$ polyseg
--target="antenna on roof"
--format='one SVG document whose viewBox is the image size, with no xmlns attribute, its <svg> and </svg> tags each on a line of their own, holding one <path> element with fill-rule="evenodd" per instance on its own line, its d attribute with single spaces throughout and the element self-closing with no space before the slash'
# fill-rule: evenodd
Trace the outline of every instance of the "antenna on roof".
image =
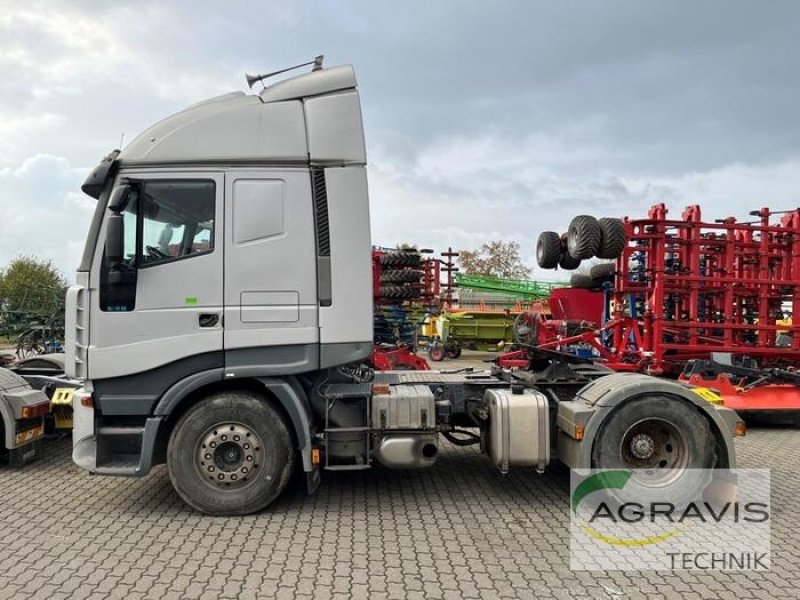
<svg viewBox="0 0 800 600">
<path fill-rule="evenodd" d="M 316 71 L 322 69 L 322 66 L 324 55 L 318 55 L 311 61 L 296 65 L 280 70 L 265 74 L 253 75 L 246 74 L 246 78 L 248 85 L 251 89 L 256 82 L 262 82 L 266 79 L 276 75 L 309 65 L 313 65 L 312 71 Z"/>
</svg>

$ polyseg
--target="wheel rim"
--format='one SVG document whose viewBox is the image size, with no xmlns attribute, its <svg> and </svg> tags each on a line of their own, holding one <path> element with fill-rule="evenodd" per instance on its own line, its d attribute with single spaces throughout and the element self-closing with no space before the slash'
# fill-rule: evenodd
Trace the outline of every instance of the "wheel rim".
<svg viewBox="0 0 800 600">
<path fill-rule="evenodd" d="M 625 467 L 636 470 L 634 477 L 642 483 L 651 486 L 665 486 L 675 481 L 687 467 L 689 452 L 687 439 L 681 431 L 672 423 L 666 420 L 657 418 L 647 418 L 639 421 L 630 426 L 622 437 L 620 448 L 620 455 Z"/>
<path fill-rule="evenodd" d="M 574 256 L 573 252 L 577 249 L 579 240 L 578 239 L 577 230 L 573 228 L 569 228 L 567 235 L 567 243 L 568 251 Z"/>
<path fill-rule="evenodd" d="M 203 481 L 214 488 L 232 489 L 244 487 L 254 481 L 263 467 L 263 444 L 256 432 L 241 423 L 228 422 L 218 424 L 208 430 L 200 439 L 195 452 L 195 466 Z"/>
</svg>

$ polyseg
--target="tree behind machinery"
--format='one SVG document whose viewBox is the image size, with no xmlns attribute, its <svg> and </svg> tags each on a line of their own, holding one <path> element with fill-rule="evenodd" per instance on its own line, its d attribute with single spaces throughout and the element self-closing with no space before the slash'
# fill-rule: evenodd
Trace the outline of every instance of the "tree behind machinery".
<svg viewBox="0 0 800 600">
<path fill-rule="evenodd" d="M 481 248 L 474 250 L 460 250 L 458 259 L 461 272 L 467 274 L 491 276 L 512 279 L 524 279 L 530 276 L 530 270 L 522 261 L 520 254 L 520 245 L 513 241 L 507 242 L 500 240 L 496 240 L 483 244 Z"/>
<path fill-rule="evenodd" d="M 31 320 L 45 318 L 53 318 L 63 312 L 64 295 L 67 283 L 64 277 L 51 261 L 29 256 L 20 256 L 11 261 L 6 268 L 0 271 L 0 311 L 2 312 L 4 329 L 8 332 L 15 331 L 28 326 Z"/>
</svg>

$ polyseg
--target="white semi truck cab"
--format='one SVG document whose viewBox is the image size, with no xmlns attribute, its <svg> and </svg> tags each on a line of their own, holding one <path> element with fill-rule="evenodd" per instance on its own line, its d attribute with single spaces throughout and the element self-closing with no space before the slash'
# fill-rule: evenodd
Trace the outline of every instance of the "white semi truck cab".
<svg viewBox="0 0 800 600">
<path fill-rule="evenodd" d="M 97 474 L 143 476 L 156 464 L 166 463 L 175 489 L 191 506 L 211 514 L 245 514 L 263 509 L 281 493 L 295 468 L 305 471 L 309 492 L 317 487 L 325 470 L 370 468 L 376 461 L 390 468 L 429 467 L 436 462 L 442 436 L 459 445 L 476 444 L 504 472 L 512 468 L 544 469 L 556 457 L 573 468 L 628 466 L 657 469 L 664 477 L 640 484 L 698 486 L 691 473 L 698 468 L 732 468 L 736 413 L 707 403 L 686 386 L 638 375 L 621 375 L 555 355 L 547 355 L 537 371 L 509 373 L 372 372 L 359 366 L 371 353 L 373 319 L 369 209 L 364 135 L 356 80 L 352 66 L 318 68 L 266 87 L 258 94 L 231 93 L 196 104 L 149 127 L 123 150 L 110 153 L 91 174 L 81 189 L 98 200 L 75 284 L 67 294 L 66 373 L 85 382 L 74 396 L 74 462 Z"/>
</svg>

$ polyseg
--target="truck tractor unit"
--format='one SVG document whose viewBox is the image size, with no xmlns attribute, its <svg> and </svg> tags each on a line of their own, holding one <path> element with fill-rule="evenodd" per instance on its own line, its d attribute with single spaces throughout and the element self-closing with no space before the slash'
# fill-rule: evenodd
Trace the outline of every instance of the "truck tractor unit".
<svg viewBox="0 0 800 600">
<path fill-rule="evenodd" d="M 153 125 L 122 150 L 110 153 L 91 173 L 81 189 L 98 200 L 75 283 L 67 293 L 66 375 L 84 381 L 73 397 L 73 459 L 82 469 L 101 475 L 144 476 L 156 465 L 165 463 L 176 492 L 195 509 L 219 516 L 261 511 L 281 494 L 294 471 L 303 471 L 309 494 L 317 488 L 326 470 L 429 467 L 436 462 L 443 439 L 454 445 L 476 445 L 502 473 L 514 468 L 542 470 L 557 458 L 572 469 L 616 467 L 649 469 L 652 475 L 638 482 L 639 492 L 668 485 L 694 492 L 701 484 L 700 469 L 732 469 L 738 418 L 734 412 L 707 402 L 689 386 L 636 374 L 614 374 L 573 357 L 533 352 L 529 370 L 472 372 L 403 371 L 376 373 L 362 366 L 373 350 L 373 298 L 366 156 L 359 95 L 352 66 L 323 67 L 318 59 L 312 71 L 266 86 L 259 94 L 232 93 L 195 104 Z"/>
</svg>

